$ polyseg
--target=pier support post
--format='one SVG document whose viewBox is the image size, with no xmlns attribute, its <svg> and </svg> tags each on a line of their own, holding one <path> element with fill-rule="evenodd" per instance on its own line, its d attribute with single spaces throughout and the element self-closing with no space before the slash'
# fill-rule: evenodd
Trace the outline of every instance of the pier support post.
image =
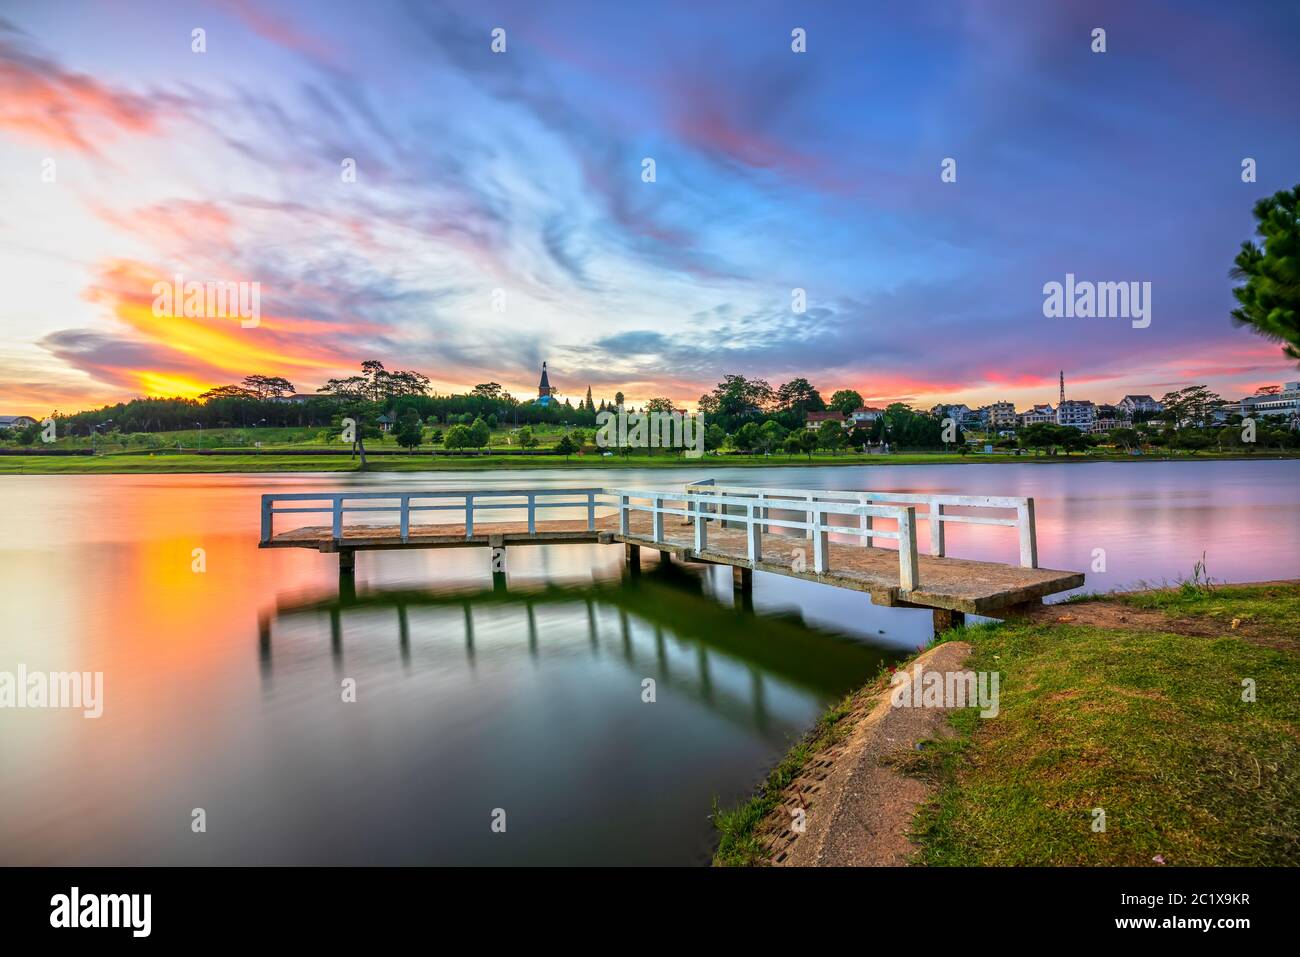
<svg viewBox="0 0 1300 957">
<path fill-rule="evenodd" d="M 493 591 L 498 593 L 506 591 L 507 585 L 506 552 L 503 535 L 489 535 L 489 544 L 491 555 L 490 564 L 492 579 Z"/>
<path fill-rule="evenodd" d="M 991 614 L 1005 620 L 1029 616 L 1033 614 L 1035 610 L 1042 607 L 1043 603 L 1042 599 L 1038 598 L 1007 606 Z"/>
<path fill-rule="evenodd" d="M 753 611 L 753 569 L 737 566 L 732 566 L 733 580 L 733 593 L 737 607 L 747 611 Z"/>
<path fill-rule="evenodd" d="M 631 574 L 639 574 L 640 568 L 640 546 L 632 544 L 625 544 L 625 560 Z"/>
<path fill-rule="evenodd" d="M 945 609 L 935 608 L 933 612 L 933 628 L 935 637 L 950 629 L 965 626 L 966 616 L 964 612 Z"/>
<path fill-rule="evenodd" d="M 340 576 L 350 576 L 354 574 L 355 570 L 355 549 L 349 548 L 339 549 L 339 570 Z"/>
</svg>

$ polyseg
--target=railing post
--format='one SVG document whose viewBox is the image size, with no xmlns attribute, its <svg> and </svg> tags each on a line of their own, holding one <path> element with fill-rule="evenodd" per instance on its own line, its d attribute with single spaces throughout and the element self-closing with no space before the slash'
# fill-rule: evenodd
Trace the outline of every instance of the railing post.
<svg viewBox="0 0 1300 957">
<path fill-rule="evenodd" d="M 408 542 L 409 538 L 410 514 L 409 510 L 410 500 L 410 495 L 401 495 L 400 528 L 400 535 L 403 543 Z"/>
<path fill-rule="evenodd" d="M 747 508 L 748 515 L 747 532 L 747 548 L 748 558 L 751 563 L 757 563 L 761 558 L 762 551 L 761 538 L 762 527 L 761 518 L 761 507 L 750 504 Z"/>
<path fill-rule="evenodd" d="M 1017 524 L 1019 536 L 1020 554 L 1020 563 L 1021 567 L 1038 568 L 1035 521 L 1034 498 L 1025 498 L 1017 508 Z"/>
<path fill-rule="evenodd" d="M 337 494 L 333 499 L 332 536 L 336 540 L 342 538 L 342 505 L 343 497 Z"/>
<path fill-rule="evenodd" d="M 900 575 L 900 589 L 908 591 L 913 590 L 919 585 L 919 570 L 917 546 L 916 511 L 914 506 L 907 506 L 900 509 L 898 523 Z"/>
<path fill-rule="evenodd" d="M 261 499 L 261 542 L 269 542 L 273 534 L 273 504 L 271 495 L 264 494 Z"/>
<path fill-rule="evenodd" d="M 664 538 L 663 514 L 661 510 L 663 498 L 657 495 L 652 497 L 652 506 L 654 510 L 652 514 L 652 539 L 656 542 L 662 542 Z"/>
<path fill-rule="evenodd" d="M 707 547 L 707 521 L 704 510 L 706 506 L 702 498 L 696 498 L 695 503 L 695 513 L 696 517 L 694 533 L 694 549 L 697 555 L 705 551 Z"/>
<path fill-rule="evenodd" d="M 472 538 L 474 533 L 474 497 L 472 493 L 466 493 L 465 498 L 466 528 L 466 539 Z"/>
<path fill-rule="evenodd" d="M 930 551 L 933 556 L 943 557 L 945 553 L 944 523 L 942 518 L 944 506 L 935 499 L 931 499 L 929 506 L 929 513 Z"/>
<path fill-rule="evenodd" d="M 806 521 L 811 522 L 813 521 L 813 514 L 812 505 L 814 501 L 814 496 L 810 493 L 807 497 L 809 507 L 805 514 Z M 810 539 L 814 537 L 812 529 L 810 527 L 806 532 L 805 537 Z"/>
<path fill-rule="evenodd" d="M 530 492 L 527 495 L 528 534 L 532 535 L 536 533 L 536 502 L 534 493 Z"/>
<path fill-rule="evenodd" d="M 865 512 L 861 515 L 860 522 L 860 528 L 862 532 L 869 533 L 873 530 L 873 516 Z M 861 544 L 865 547 L 870 547 L 874 537 L 869 534 L 860 535 Z M 866 506 L 870 504 L 869 500 L 865 495 L 861 495 L 858 500 L 861 505 Z"/>
<path fill-rule="evenodd" d="M 587 496 L 587 525 L 588 531 L 595 531 L 595 491 L 588 491 Z"/>
<path fill-rule="evenodd" d="M 630 519 L 629 496 L 620 493 L 619 500 L 619 512 L 620 534 L 625 536 L 630 534 Z"/>
<path fill-rule="evenodd" d="M 813 537 L 814 547 L 814 571 L 818 574 L 828 572 L 829 562 L 829 540 L 828 533 L 822 527 L 822 513 L 814 508 L 813 515 L 813 526 L 808 533 Z"/>
</svg>

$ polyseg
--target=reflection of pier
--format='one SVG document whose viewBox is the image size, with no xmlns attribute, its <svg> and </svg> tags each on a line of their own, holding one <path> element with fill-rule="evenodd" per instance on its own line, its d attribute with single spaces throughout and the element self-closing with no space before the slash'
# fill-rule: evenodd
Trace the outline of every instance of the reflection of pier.
<svg viewBox="0 0 1300 957">
<path fill-rule="evenodd" d="M 843 694 L 874 673 L 893 654 L 804 622 L 798 614 L 756 615 L 731 609 L 704 592 L 701 577 L 664 564 L 651 573 L 583 586 L 551 586 L 528 590 L 494 589 L 462 594 L 409 590 L 381 590 L 306 598 L 278 603 L 274 614 L 259 621 L 259 653 L 264 679 L 273 676 L 273 625 L 319 614 L 329 618 L 330 650 L 337 669 L 343 667 L 348 614 L 389 610 L 402 663 L 411 666 L 413 640 L 425 640 L 418 627 L 413 636 L 414 611 L 441 611 L 439 633 L 445 635 L 449 625 L 458 631 L 466 665 L 472 669 L 481 650 L 475 625 L 491 610 L 515 610 L 519 619 L 517 651 L 536 660 L 547 656 L 547 635 L 539 625 L 539 612 L 551 608 L 579 606 L 588 654 L 622 662 L 635 676 L 655 678 L 660 696 L 666 692 L 687 696 L 727 719 L 768 732 L 773 728 L 770 686 L 776 685 L 822 701 Z M 733 680 L 742 671 L 744 682 Z"/>
</svg>

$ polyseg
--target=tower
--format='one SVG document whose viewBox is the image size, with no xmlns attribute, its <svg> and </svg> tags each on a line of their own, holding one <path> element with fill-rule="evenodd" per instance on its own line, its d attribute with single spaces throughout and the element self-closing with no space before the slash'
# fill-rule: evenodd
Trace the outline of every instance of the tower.
<svg viewBox="0 0 1300 957">
<path fill-rule="evenodd" d="M 1060 372 L 1060 384 L 1058 405 L 1065 402 L 1064 375 L 1062 369 Z"/>
<path fill-rule="evenodd" d="M 545 405 L 549 404 L 554 393 L 554 389 L 550 384 L 548 375 L 546 362 L 544 361 L 542 367 L 541 375 L 538 390 L 538 400 L 540 404 Z"/>
</svg>

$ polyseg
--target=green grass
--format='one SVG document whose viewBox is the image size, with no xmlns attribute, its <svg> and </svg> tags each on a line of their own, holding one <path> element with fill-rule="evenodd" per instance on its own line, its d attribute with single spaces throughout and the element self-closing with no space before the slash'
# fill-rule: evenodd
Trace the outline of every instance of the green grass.
<svg viewBox="0 0 1300 957">
<path fill-rule="evenodd" d="M 995 623 L 948 631 L 936 641 L 966 640 L 974 647 L 967 668 L 1000 673 L 999 714 L 984 720 L 975 707 L 950 714 L 956 733 L 891 762 L 900 772 L 923 778 L 937 789 L 913 822 L 919 863 L 929 865 L 1152 865 L 1157 856 L 1170 865 L 1296 865 L 1300 859 L 1300 653 L 1235 636 L 1208 637 L 1062 624 Z M 762 823 L 778 807 L 782 792 L 814 755 L 848 733 L 854 702 L 885 687 L 878 679 L 833 707 L 773 771 L 756 795 L 732 811 L 713 810 L 719 837 L 715 865 L 762 865 L 770 862 L 760 836 Z M 1262 638 L 1293 635 L 1300 629 L 1300 584 L 1208 586 L 1201 575 L 1180 588 L 1091 598 L 1122 602 L 1179 616 L 1204 615 L 1253 622 Z M 1255 702 L 1242 701 L 1244 679 L 1254 681 Z M 1096 808 L 1105 810 L 1105 831 L 1093 831 Z"/>
<path fill-rule="evenodd" d="M 601 469 L 734 467 L 738 468 L 897 465 L 1048 463 L 1098 461 L 1161 461 L 1153 457 L 1140 459 L 1100 456 L 1047 457 L 996 455 L 962 455 L 946 453 L 901 453 L 886 455 L 868 455 L 760 456 L 707 455 L 700 460 L 665 454 L 603 456 L 592 454 L 567 458 L 559 455 L 434 457 L 422 453 L 371 457 L 370 471 L 519 470 L 543 468 Z M 12 455 L 0 456 L 0 474 L 156 473 L 270 472 L 275 471 L 355 471 L 359 463 L 344 451 L 336 455 L 260 456 L 253 450 L 237 455 L 205 456 L 179 451 L 173 448 L 116 450 L 98 455 L 57 457 Z M 321 443 L 279 444 L 264 442 L 266 449 L 321 448 Z M 396 450 L 396 443 L 367 443 L 371 449 Z"/>
<path fill-rule="evenodd" d="M 1231 586 L 1184 583 L 1174 588 L 1113 595 L 1111 599 L 1134 607 L 1157 610 L 1173 615 L 1212 619 L 1229 628 L 1234 619 L 1281 638 L 1300 641 L 1300 588 L 1287 583 Z"/>
<path fill-rule="evenodd" d="M 916 772 L 940 784 L 934 798 L 918 815 L 915 834 L 922 863 L 933 865 L 1150 865 L 1158 855 L 1168 865 L 1300 864 L 1300 669 L 1296 654 L 1233 637 L 1213 638 L 1059 625 L 1000 624 L 969 628 L 963 637 L 974 645 L 970 669 L 1001 672 L 999 716 L 982 720 L 973 708 L 952 715 L 957 738 L 933 742 Z M 1206 599 L 1186 597 L 1174 603 L 1180 614 L 1203 601 L 1220 613 L 1272 621 L 1300 598 L 1298 587 L 1279 597 L 1255 585 Z M 1242 701 L 1244 678 L 1255 681 L 1257 702 Z M 1105 832 L 1093 831 L 1095 808 L 1105 810 Z"/>
<path fill-rule="evenodd" d="M 799 773 L 812 757 L 842 739 L 849 729 L 841 722 L 852 712 L 852 695 L 828 708 L 807 736 L 792 748 L 777 767 L 772 770 L 757 794 L 735 809 L 721 810 L 715 798 L 712 817 L 720 839 L 714 858 L 714 866 L 752 866 L 768 863 L 767 854 L 758 833 L 758 826 L 768 814 L 778 806 L 782 792 Z"/>
</svg>

